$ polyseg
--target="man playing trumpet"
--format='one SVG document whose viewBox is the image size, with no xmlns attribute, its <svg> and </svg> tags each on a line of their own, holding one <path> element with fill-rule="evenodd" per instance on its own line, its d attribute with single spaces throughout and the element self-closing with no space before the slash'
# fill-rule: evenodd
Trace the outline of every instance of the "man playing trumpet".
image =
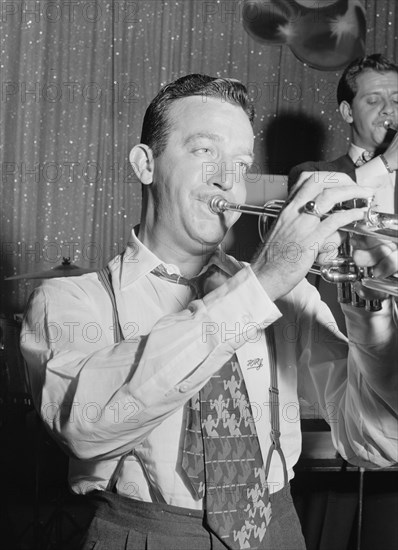
<svg viewBox="0 0 398 550">
<path fill-rule="evenodd" d="M 398 66 L 380 54 L 374 54 L 354 60 L 344 71 L 337 86 L 337 100 L 340 113 L 344 121 L 350 126 L 351 142 L 346 154 L 332 161 L 306 162 L 297 166 L 290 172 L 288 184 L 290 190 L 296 182 L 300 174 L 305 171 L 323 170 L 330 173 L 345 172 L 360 185 L 366 185 L 374 189 L 375 203 L 380 211 L 388 213 L 398 213 L 396 188 L 398 161 L 398 136 L 396 131 L 398 123 Z"/>
<path fill-rule="evenodd" d="M 141 223 L 133 231 L 125 252 L 109 263 L 110 279 L 102 285 L 96 274 L 44 282 L 29 302 L 22 333 L 22 347 L 30 372 L 35 403 L 50 431 L 70 456 L 70 485 L 75 492 L 84 494 L 97 510 L 83 546 L 90 549 L 100 541 L 106 548 L 209 549 L 306 548 L 288 487 L 301 447 L 297 384 L 302 372 L 310 372 L 318 392 L 319 404 L 331 426 L 334 444 L 342 456 L 355 463 L 369 467 L 385 467 L 397 461 L 396 370 L 392 367 L 397 353 L 390 300 L 376 313 L 343 306 L 347 317 L 348 339 L 337 331 L 332 315 L 305 277 L 314 260 L 314 247 L 339 239 L 338 228 L 363 217 L 362 209 L 343 210 L 321 219 L 337 202 L 368 197 L 372 190 L 355 185 L 349 177 L 341 173 L 333 189 L 323 188 L 313 176 L 306 180 L 278 218 L 269 237 L 249 266 L 221 253 L 219 245 L 238 217 L 237 213 L 214 214 L 207 205 L 216 194 L 231 202 L 243 203 L 246 195 L 244 174 L 253 160 L 253 111 L 244 86 L 236 80 L 190 74 L 164 87 L 146 110 L 140 144 L 131 149 L 130 160 L 143 188 Z M 363 251 L 365 261 L 377 262 L 385 276 L 398 268 L 383 264 L 374 249 Z M 219 168 L 208 177 L 207 163 Z M 53 326 L 66 327 L 53 338 Z M 86 331 L 89 326 L 97 328 L 95 338 Z M 289 252 L 292 245 L 297 252 L 293 260 Z"/>
<path fill-rule="evenodd" d="M 398 150 L 398 66 L 380 54 L 372 54 L 355 60 L 349 64 L 343 72 L 337 87 L 337 101 L 340 113 L 344 121 L 350 126 L 351 142 L 346 154 L 330 161 L 307 161 L 293 168 L 289 174 L 288 183 L 289 192 L 308 177 L 309 173 L 316 171 L 324 171 L 323 180 L 333 180 L 335 172 L 342 172 L 347 174 L 361 186 L 367 186 L 373 189 L 373 208 L 381 212 L 398 214 L 398 188 L 397 184 Z M 384 261 L 394 264 L 397 251 L 395 244 L 385 242 L 381 249 L 378 241 L 371 239 L 361 239 L 360 248 L 370 249 L 374 246 L 385 255 Z M 361 285 L 355 284 L 356 292 L 351 293 L 353 302 L 366 298 L 369 300 L 374 299 L 376 304 L 380 296 L 372 291 L 365 291 Z M 355 250 L 358 246 L 358 237 L 353 237 L 350 242 L 354 245 L 354 260 L 361 262 L 364 258 L 362 254 Z M 376 266 L 374 276 L 379 277 L 379 270 Z M 371 267 L 372 263 L 367 263 L 365 267 Z"/>
</svg>

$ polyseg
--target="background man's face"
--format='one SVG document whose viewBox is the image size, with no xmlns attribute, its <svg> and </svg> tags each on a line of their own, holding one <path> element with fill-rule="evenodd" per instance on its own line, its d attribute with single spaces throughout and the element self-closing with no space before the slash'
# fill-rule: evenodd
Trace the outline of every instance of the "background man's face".
<svg viewBox="0 0 398 550">
<path fill-rule="evenodd" d="M 373 151 L 381 145 L 385 138 L 386 130 L 382 124 L 387 120 L 391 120 L 396 124 L 398 121 L 398 74 L 394 72 L 379 73 L 369 69 L 357 77 L 357 84 L 358 90 L 352 102 L 350 112 L 352 120 L 353 143 L 370 151 Z"/>
</svg>

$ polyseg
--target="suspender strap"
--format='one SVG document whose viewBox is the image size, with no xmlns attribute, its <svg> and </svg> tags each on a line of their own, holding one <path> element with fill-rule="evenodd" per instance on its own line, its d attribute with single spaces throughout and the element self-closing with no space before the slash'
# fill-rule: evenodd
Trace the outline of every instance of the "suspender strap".
<svg viewBox="0 0 398 550">
<path fill-rule="evenodd" d="M 115 469 L 112 475 L 107 484 L 106 490 L 112 492 L 116 492 L 116 485 L 120 475 L 123 466 L 126 459 L 129 455 L 135 456 L 141 467 L 145 478 L 147 482 L 152 501 L 157 503 L 166 504 L 166 502 L 163 496 L 157 487 L 153 483 L 149 476 L 147 469 L 140 456 L 133 450 L 121 456 Z"/>
<path fill-rule="evenodd" d="M 284 481 L 284 485 L 287 485 L 288 481 L 287 468 L 285 459 L 280 444 L 280 435 L 279 396 L 277 372 L 276 351 L 275 338 L 273 326 L 269 326 L 265 332 L 268 350 L 270 367 L 270 386 L 269 390 L 270 408 L 271 438 L 271 446 L 269 450 L 265 467 L 266 478 L 268 478 L 272 456 L 275 451 L 279 454 L 283 467 Z"/>
<path fill-rule="evenodd" d="M 271 324 L 265 331 L 270 367 L 270 376 L 269 399 L 270 404 L 271 444 L 267 457 L 265 468 L 265 475 L 267 480 L 268 478 L 272 456 L 275 451 L 279 454 L 283 468 L 284 482 L 285 487 L 288 483 L 288 477 L 286 461 L 280 444 L 280 435 L 279 396 L 277 369 L 277 360 L 274 328 Z M 241 268 L 245 266 L 244 262 L 238 261 Z"/>
<path fill-rule="evenodd" d="M 154 502 L 163 503 L 167 503 L 157 487 L 154 486 L 149 476 L 145 465 L 140 457 L 136 454 L 134 449 L 121 456 L 113 473 L 107 484 L 106 490 L 112 492 L 116 492 L 116 485 L 127 456 L 134 455 L 140 464 L 147 482 L 151 496 Z M 113 325 L 114 339 L 115 343 L 121 343 L 124 339 L 120 325 L 118 313 L 112 284 L 111 273 L 108 267 L 105 267 L 97 273 L 100 281 L 111 300 L 113 312 Z"/>
</svg>

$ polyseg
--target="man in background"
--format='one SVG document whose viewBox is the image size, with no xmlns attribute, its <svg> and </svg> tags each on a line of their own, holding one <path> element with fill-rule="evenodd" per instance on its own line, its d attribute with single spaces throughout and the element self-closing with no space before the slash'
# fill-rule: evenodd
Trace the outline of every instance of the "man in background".
<svg viewBox="0 0 398 550">
<path fill-rule="evenodd" d="M 367 186 L 373 190 L 374 201 L 373 206 L 377 211 L 389 213 L 397 213 L 398 189 L 397 183 L 398 151 L 398 134 L 396 130 L 398 123 L 398 66 L 380 54 L 373 54 L 355 60 L 345 68 L 337 87 L 337 101 L 342 118 L 350 127 L 351 140 L 347 153 L 333 160 L 319 161 L 307 161 L 296 166 L 289 172 L 288 187 L 289 192 L 306 177 L 306 172 L 323 171 L 328 172 L 327 180 L 333 181 L 336 172 L 346 173 L 361 186 Z M 315 281 L 325 301 L 331 308 L 341 330 L 345 331 L 345 322 L 340 310 L 336 305 L 335 288 L 319 279 Z M 358 294 L 363 297 L 361 288 L 357 285 Z M 368 247 L 375 241 L 369 240 Z"/>
<path fill-rule="evenodd" d="M 398 162 L 398 134 L 388 128 L 397 129 L 398 119 L 398 66 L 380 54 L 375 54 L 354 60 L 344 71 L 337 86 L 337 100 L 342 119 L 350 125 L 351 143 L 346 154 L 334 160 L 314 162 L 305 162 L 293 168 L 289 174 L 288 185 L 290 191 L 302 172 L 320 170 L 331 172 L 331 180 L 334 172 L 344 172 L 360 185 L 367 185 L 375 190 L 375 206 L 380 212 L 397 213 L 397 197 L 396 186 Z"/>
<path fill-rule="evenodd" d="M 344 172 L 360 185 L 365 185 L 374 190 L 374 206 L 378 211 L 397 214 L 398 188 L 397 184 L 398 148 L 398 136 L 395 132 L 398 122 L 398 65 L 380 54 L 373 54 L 355 60 L 346 67 L 337 85 L 337 102 L 342 118 L 350 127 L 350 142 L 347 153 L 333 160 L 309 161 L 299 164 L 290 171 L 287 185 L 290 191 L 306 177 L 305 173 L 315 171 L 327 171 L 329 180 L 336 178 L 336 172 Z M 351 478 L 342 476 L 340 490 L 336 486 L 336 478 L 322 477 L 322 487 L 319 480 L 314 485 L 310 474 L 302 474 L 300 481 L 306 488 L 305 498 L 306 506 L 311 509 L 314 499 L 317 510 L 323 493 L 323 507 L 329 511 L 322 519 L 322 529 L 326 540 L 336 524 L 340 526 L 341 546 L 348 549 L 353 520 L 357 517 L 358 495 Z M 393 490 L 396 473 L 386 471 L 382 476 L 366 474 L 364 483 L 366 494 L 363 507 L 363 537 L 374 541 L 379 533 L 379 545 L 385 547 L 395 546 L 394 513 L 397 501 L 397 493 Z M 337 301 L 335 286 L 311 275 L 312 279 L 320 291 L 322 298 L 330 307 L 341 330 L 346 331 L 345 320 Z M 369 240 L 368 246 L 377 245 L 377 241 Z M 352 300 L 358 300 L 352 286 Z M 360 298 L 362 288 L 355 286 Z M 364 520 L 372 516 L 371 524 Z M 394 245 L 391 253 L 397 254 Z"/>
</svg>

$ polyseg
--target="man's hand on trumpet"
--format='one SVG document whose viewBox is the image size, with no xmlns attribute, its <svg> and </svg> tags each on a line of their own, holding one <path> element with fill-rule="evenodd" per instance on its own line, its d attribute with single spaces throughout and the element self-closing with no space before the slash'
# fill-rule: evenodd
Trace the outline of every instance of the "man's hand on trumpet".
<svg viewBox="0 0 398 550">
<path fill-rule="evenodd" d="M 390 128 L 386 134 L 386 142 L 389 145 L 385 148 L 381 148 L 381 151 L 376 151 L 376 155 L 381 152 L 389 168 L 394 171 L 398 169 L 398 133 L 395 128 L 397 124 L 391 123 Z"/>
<path fill-rule="evenodd" d="M 343 239 L 337 230 L 350 223 L 363 219 L 365 208 L 356 208 L 330 213 L 335 205 L 357 198 L 366 199 L 373 193 L 367 188 L 357 186 L 347 174 L 335 173 L 332 179 L 327 171 L 303 175 L 266 239 L 252 262 L 252 268 L 271 299 L 276 300 L 289 292 L 305 277 L 315 260 L 321 263 L 330 257 L 330 246 L 335 247 L 336 252 Z"/>
</svg>

